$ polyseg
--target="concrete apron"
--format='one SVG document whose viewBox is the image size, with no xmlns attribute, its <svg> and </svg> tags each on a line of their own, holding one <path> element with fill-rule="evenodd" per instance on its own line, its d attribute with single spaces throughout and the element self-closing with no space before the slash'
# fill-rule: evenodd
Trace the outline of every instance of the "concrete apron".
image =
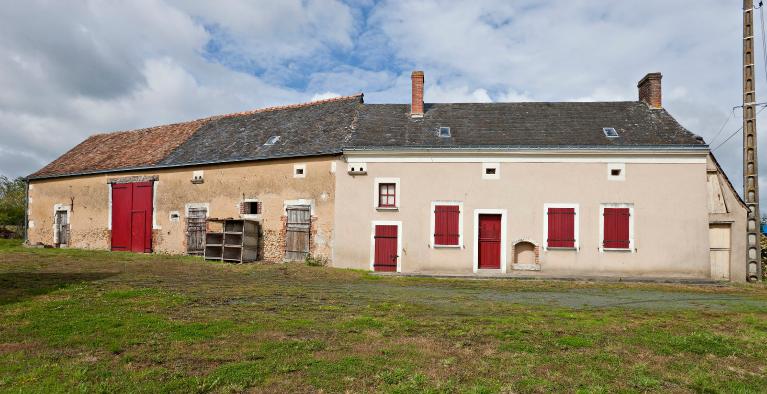
<svg viewBox="0 0 767 394">
<path fill-rule="evenodd" d="M 506 279 L 529 280 L 583 281 L 592 282 L 616 282 L 639 283 L 664 283 L 698 285 L 713 285 L 728 286 L 730 282 L 701 278 L 647 277 L 598 276 L 580 275 L 530 275 L 491 273 L 465 274 L 439 274 L 417 273 L 372 272 L 369 273 L 379 276 L 404 277 L 432 278 L 455 279 Z"/>
</svg>

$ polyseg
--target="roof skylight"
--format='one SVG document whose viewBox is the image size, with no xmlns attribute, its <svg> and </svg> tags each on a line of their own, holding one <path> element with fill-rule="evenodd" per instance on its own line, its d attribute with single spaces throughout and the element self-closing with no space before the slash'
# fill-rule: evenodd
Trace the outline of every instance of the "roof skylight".
<svg viewBox="0 0 767 394">
<path fill-rule="evenodd" d="M 614 138 L 619 137 L 619 136 L 615 128 L 610 127 L 606 127 L 602 129 L 606 137 L 610 138 Z"/>
<path fill-rule="evenodd" d="M 280 136 L 270 136 L 264 145 L 273 145 L 279 141 L 280 140 Z"/>
<path fill-rule="evenodd" d="M 439 136 L 445 138 L 447 138 L 451 136 L 450 127 L 439 127 Z"/>
</svg>

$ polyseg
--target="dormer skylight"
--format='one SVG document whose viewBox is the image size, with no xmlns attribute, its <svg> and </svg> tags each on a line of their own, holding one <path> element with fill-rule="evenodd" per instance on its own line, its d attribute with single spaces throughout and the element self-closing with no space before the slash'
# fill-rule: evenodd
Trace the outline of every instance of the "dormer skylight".
<svg viewBox="0 0 767 394">
<path fill-rule="evenodd" d="M 449 138 L 451 135 L 450 131 L 450 127 L 439 127 L 439 137 L 445 138 Z"/>
<path fill-rule="evenodd" d="M 267 146 L 276 144 L 280 139 L 280 136 L 270 136 L 264 145 L 268 145 Z"/>
<path fill-rule="evenodd" d="M 619 137 L 619 136 L 615 128 L 610 127 L 606 127 L 602 129 L 606 137 L 611 138 L 615 138 Z"/>
</svg>

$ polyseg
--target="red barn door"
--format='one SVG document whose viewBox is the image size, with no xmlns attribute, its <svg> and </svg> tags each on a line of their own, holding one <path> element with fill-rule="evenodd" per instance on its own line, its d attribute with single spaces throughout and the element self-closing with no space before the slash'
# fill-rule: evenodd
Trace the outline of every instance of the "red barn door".
<svg viewBox="0 0 767 394">
<path fill-rule="evenodd" d="M 374 252 L 374 271 L 387 271 L 396 272 L 397 268 L 398 250 L 397 246 L 398 242 L 398 225 L 376 225 L 374 239 L 375 239 Z"/>
<path fill-rule="evenodd" d="M 151 240 L 152 218 L 153 182 L 140 182 L 136 183 L 112 184 L 112 251 L 152 252 Z"/>
<path fill-rule="evenodd" d="M 478 241 L 479 245 L 478 255 L 478 268 L 483 269 L 501 269 L 501 215 L 495 214 L 481 214 L 479 217 Z"/>
</svg>

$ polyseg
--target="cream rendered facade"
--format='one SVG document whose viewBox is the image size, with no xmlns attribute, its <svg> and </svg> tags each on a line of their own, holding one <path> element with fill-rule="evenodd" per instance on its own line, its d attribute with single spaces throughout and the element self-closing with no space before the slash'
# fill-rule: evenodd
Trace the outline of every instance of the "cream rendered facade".
<svg viewBox="0 0 767 394">
<path fill-rule="evenodd" d="M 28 213 L 29 217 L 28 240 L 30 244 L 55 244 L 54 223 L 56 210 L 68 211 L 70 227 L 70 241 L 68 247 L 95 249 L 110 249 L 111 216 L 110 179 L 141 177 L 155 178 L 153 202 L 152 250 L 159 253 L 186 254 L 186 215 L 190 207 L 206 207 L 209 218 L 240 218 L 240 203 L 247 200 L 261 201 L 262 213 L 252 218 L 261 222 L 263 234 L 263 258 L 268 261 L 281 261 L 285 252 L 285 205 L 310 205 L 312 218 L 310 253 L 316 256 L 330 257 L 333 237 L 335 170 L 339 160 L 338 156 L 323 156 L 271 160 L 120 172 L 30 180 L 29 187 Z M 191 183 L 194 175 L 202 176 L 203 183 Z M 300 174 L 295 173 L 298 168 L 303 169 Z"/>
<path fill-rule="evenodd" d="M 572 151 L 560 150 L 507 153 L 412 151 L 391 152 L 345 151 L 348 169 L 355 167 L 356 172 L 338 171 L 335 228 L 334 266 L 370 270 L 374 256 L 373 233 L 376 224 L 398 225 L 397 271 L 406 273 L 612 276 L 729 279 L 712 274 L 709 222 L 730 226 L 729 280 L 745 281 L 745 240 L 740 236 L 744 232 L 745 210 L 723 175 L 712 163 L 706 149 L 645 152 L 638 150 L 608 151 Z M 477 217 L 483 213 L 501 214 L 501 270 L 482 270 L 477 267 Z M 545 243 L 545 208 L 551 206 L 575 207 L 576 249 L 549 249 Z M 605 250 L 601 247 L 603 207 L 628 207 L 631 212 L 631 250 Z M 434 204 L 460 204 L 460 244 L 456 247 L 437 247 L 433 246 Z M 376 209 L 376 184 L 383 181 L 397 184 L 397 207 L 393 209 Z M 710 214 L 712 190 L 718 190 L 729 206 L 720 214 Z M 717 180 L 720 187 L 713 187 L 708 183 Z M 487 167 L 495 168 L 494 174 L 488 174 Z"/>
</svg>

